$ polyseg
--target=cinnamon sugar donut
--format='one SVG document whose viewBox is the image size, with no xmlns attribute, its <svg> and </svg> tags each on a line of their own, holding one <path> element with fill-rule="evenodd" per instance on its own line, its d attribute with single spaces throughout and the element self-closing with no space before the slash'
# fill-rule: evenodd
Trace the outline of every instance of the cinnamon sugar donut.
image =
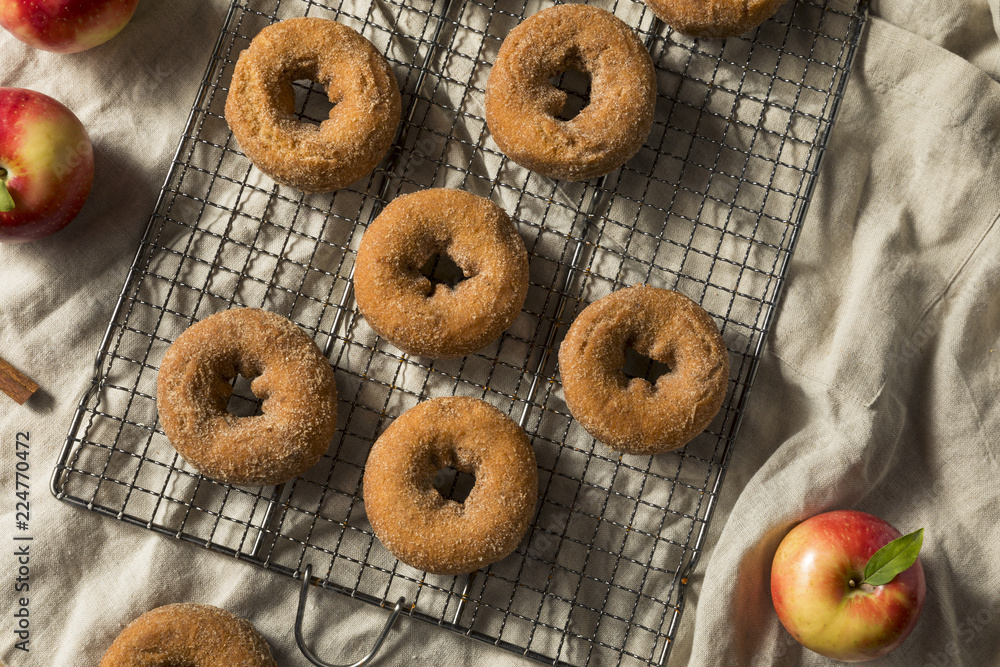
<svg viewBox="0 0 1000 667">
<path fill-rule="evenodd" d="M 578 181 L 604 175 L 625 163 L 644 144 L 652 125 L 656 95 L 656 79 L 651 57 L 632 29 L 608 11 L 588 5 L 566 4 L 541 10 L 517 26 L 504 39 L 488 79 L 485 104 L 487 125 L 496 143 L 505 154 L 520 165 L 551 178 Z M 566 103 L 567 94 L 550 83 L 551 78 L 572 68 L 591 75 L 590 103 L 575 117 L 568 121 L 557 118 Z"/>
<path fill-rule="evenodd" d="M 125 628 L 108 649 L 98 667 L 161 667 L 171 665 L 182 665 L 186 667 L 277 667 L 268 645 L 250 622 L 218 607 L 200 604 L 180 603 L 159 607 L 142 614 Z"/>
<path fill-rule="evenodd" d="M 594 437 L 615 449 L 630 454 L 654 454 L 681 447 L 705 429 L 720 409 L 727 390 L 729 367 L 727 348 L 710 315 L 696 303 L 678 292 L 641 285 L 617 291 L 589 305 L 574 321 L 559 351 L 559 365 L 566 402 L 572 414 Z M 653 385 L 641 378 L 628 379 L 623 373 L 627 348 L 668 366 L 670 371 L 660 376 Z"/>
<path fill-rule="evenodd" d="M 433 358 L 451 358 L 473 353 L 497 338 L 519 315 L 528 290 L 528 257 L 522 240 L 506 213 L 492 201 L 460 190 L 437 188 L 398 197 L 392 201 L 366 230 L 358 252 L 353 285 L 359 309 L 375 331 L 407 353 Z M 422 274 L 420 269 L 440 256 L 448 256 L 461 270 L 465 278 L 452 287 L 434 283 Z"/>
<path fill-rule="evenodd" d="M 436 574 L 466 574 L 502 559 L 514 550 L 527 529 L 537 499 L 538 479 L 535 454 L 523 430 L 499 410 L 479 399 L 458 396 L 437 398 L 421 402 L 394 421 L 373 446 L 365 467 L 363 492 L 366 510 L 374 532 L 388 550 L 400 560 L 416 568 Z M 445 498 L 431 485 L 437 472 L 447 466 L 475 476 L 474 486 L 462 504 Z"/>
<path fill-rule="evenodd" d="M 658 17 L 673 28 L 692 37 L 713 38 L 726 38 L 742 34 L 754 28 L 771 17 L 787 0 L 644 0 Z"/>
<path fill-rule="evenodd" d="M 398 85 L 386 60 L 367 39 L 349 27 L 324 18 L 293 18 L 265 27 L 239 56 L 226 102 L 225 116 L 244 153 L 255 165 L 278 182 L 309 192 L 328 191 L 344 187 L 371 172 L 391 146 L 402 113 Z M 300 121 L 294 116 L 295 97 L 291 82 L 305 79 L 322 83 L 334 108 L 319 126 Z"/>
<path fill-rule="evenodd" d="M 163 430 L 178 453 L 204 475 L 226 483 L 250 486 L 276 485 L 287 481 L 314 465 L 328 448 L 336 427 L 336 387 L 332 368 L 311 338 L 287 318 L 260 309 L 244 308 L 219 312 L 191 326 L 169 347 L 161 363 L 157 380 L 157 405 Z M 237 417 L 226 410 L 232 388 L 230 381 L 239 375 L 252 379 L 251 388 L 255 396 L 263 399 L 261 416 Z"/>
</svg>

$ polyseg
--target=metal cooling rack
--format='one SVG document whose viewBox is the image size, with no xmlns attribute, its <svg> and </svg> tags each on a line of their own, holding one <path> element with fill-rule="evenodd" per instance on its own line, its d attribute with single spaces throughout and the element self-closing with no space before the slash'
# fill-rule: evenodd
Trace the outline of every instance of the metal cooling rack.
<svg viewBox="0 0 1000 667">
<path fill-rule="evenodd" d="M 51 484 L 61 500 L 300 579 L 309 566 L 315 583 L 387 608 L 404 596 L 403 613 L 551 664 L 664 664 L 675 639 L 688 579 L 698 560 L 759 357 L 866 15 L 864 1 L 794 0 L 755 32 L 725 41 L 689 39 L 660 24 L 640 2 L 600 3 L 635 27 L 652 53 L 658 76 L 657 114 L 648 142 L 625 167 L 596 182 L 569 184 L 544 179 L 506 160 L 491 139 L 483 117 L 483 97 L 491 62 L 509 29 L 548 4 L 539 0 L 236 0 L 232 4 L 170 170 L 96 360 L 94 383 L 75 414 Z M 262 307 L 288 316 L 314 337 L 336 368 L 340 398 L 337 438 L 322 460 L 299 479 L 277 488 L 232 488 L 200 476 L 175 454 L 156 422 L 155 385 L 158 364 L 170 343 L 193 322 L 234 305 Z M 361 475 L 370 446 L 391 420 L 422 399 L 451 393 L 482 397 L 519 421 L 532 439 L 540 470 L 540 503 L 528 533 L 513 555 L 469 577 L 431 576 L 398 563 L 373 536 L 362 502 Z M 389 58 L 403 93 L 404 119 L 393 150 L 371 177 L 330 195 L 306 195 L 275 184 L 241 155 L 222 114 L 235 58 L 267 23 L 302 15 L 330 17 L 361 31 Z M 530 253 L 531 287 L 522 315 L 496 343 L 463 359 L 440 362 L 406 356 L 374 334 L 352 304 L 351 274 L 359 238 L 379 210 L 396 195 L 434 186 L 459 187 L 492 199 L 511 213 Z M 653 457 L 620 456 L 591 439 L 567 412 L 559 383 L 555 351 L 571 320 L 585 305 L 616 289 L 642 282 L 679 290 L 703 304 L 720 326 L 731 356 L 730 390 L 722 410 L 708 430 L 682 450 Z M 300 118 L 319 121 L 330 105 L 309 81 L 295 84 Z M 559 80 L 577 110 L 586 103 L 586 79 L 570 71 Z M 258 403 L 241 378 L 229 409 L 253 415 Z M 469 481 L 444 473 L 439 480 L 444 494 Z M 656 371 L 636 357 L 626 371 L 636 376 Z"/>
</svg>

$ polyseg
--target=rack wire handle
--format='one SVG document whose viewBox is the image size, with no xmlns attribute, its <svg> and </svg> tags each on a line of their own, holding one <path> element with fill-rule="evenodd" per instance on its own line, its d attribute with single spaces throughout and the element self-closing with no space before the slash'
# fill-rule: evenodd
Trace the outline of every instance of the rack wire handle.
<svg viewBox="0 0 1000 667">
<path fill-rule="evenodd" d="M 341 666 L 325 662 L 320 659 L 306 646 L 303 635 L 302 628 L 307 593 L 311 576 L 311 565 L 307 564 L 303 572 L 294 631 L 297 644 L 304 656 L 314 665 L 318 667 L 362 667 L 369 664 L 381 647 L 395 621 L 400 614 L 405 603 L 405 598 L 400 597 L 370 652 L 360 660 L 348 666 Z"/>
</svg>

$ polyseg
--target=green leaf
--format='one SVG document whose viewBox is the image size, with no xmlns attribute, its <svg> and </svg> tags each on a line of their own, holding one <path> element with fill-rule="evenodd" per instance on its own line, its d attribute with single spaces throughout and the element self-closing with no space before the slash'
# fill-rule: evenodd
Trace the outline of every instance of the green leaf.
<svg viewBox="0 0 1000 667">
<path fill-rule="evenodd" d="M 863 583 L 875 586 L 883 585 L 890 582 L 900 573 L 912 566 L 917 559 L 923 540 L 923 528 L 896 539 L 886 545 L 873 554 L 865 566 Z"/>
<path fill-rule="evenodd" d="M 0 178 L 0 212 L 9 212 L 14 210 L 15 204 L 5 183 L 4 179 Z"/>
</svg>

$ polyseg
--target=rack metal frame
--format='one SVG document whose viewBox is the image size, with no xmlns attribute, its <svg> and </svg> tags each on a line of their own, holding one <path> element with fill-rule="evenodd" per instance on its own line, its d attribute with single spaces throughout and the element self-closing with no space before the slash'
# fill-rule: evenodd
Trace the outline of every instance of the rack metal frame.
<svg viewBox="0 0 1000 667">
<path fill-rule="evenodd" d="M 699 560 L 759 360 L 868 12 L 865 0 L 793 0 L 752 33 L 727 40 L 692 40 L 662 25 L 640 1 L 598 3 L 633 25 L 651 51 L 658 77 L 657 114 L 646 146 L 620 170 L 589 183 L 562 183 L 537 176 L 506 159 L 489 137 L 482 105 L 490 65 L 507 31 L 550 2 L 537 0 L 233 0 L 167 177 L 95 360 L 93 383 L 79 404 L 52 476 L 51 492 L 63 501 L 299 579 L 309 570 L 311 583 L 387 608 L 406 598 L 402 613 L 550 664 L 666 664 L 676 637 L 687 583 Z M 237 306 L 263 307 L 289 317 L 316 339 L 336 370 L 340 397 L 337 438 L 319 464 L 296 480 L 275 488 L 230 487 L 201 476 L 174 453 L 157 422 L 154 379 L 165 349 L 188 325 L 218 310 Z M 531 438 L 539 461 L 540 501 L 528 533 L 513 555 L 464 578 L 429 575 L 400 564 L 378 543 L 364 514 L 360 476 L 369 447 L 392 419 L 422 399 L 451 393 L 485 398 L 518 421 Z M 267 23 L 302 15 L 330 17 L 358 29 L 389 59 L 403 93 L 404 119 L 390 154 L 369 178 L 335 193 L 311 196 L 273 183 L 242 155 L 224 120 L 224 99 L 237 55 Z M 371 331 L 352 303 L 353 259 L 363 230 L 395 195 L 438 185 L 462 188 L 493 199 L 511 214 L 530 252 L 531 286 L 522 315 L 496 343 L 460 360 L 434 361 L 405 355 Z M 701 303 L 717 319 L 731 356 L 730 388 L 723 408 L 708 430 L 681 450 L 652 457 L 621 456 L 596 442 L 572 419 L 562 399 L 555 353 L 572 319 L 588 303 L 618 288 L 641 282 L 679 290 Z M 319 122 L 330 108 L 321 86 L 296 82 L 297 112 L 304 121 Z M 587 103 L 587 80 L 570 71 L 557 81 L 577 109 Z M 260 404 L 241 377 L 229 406 L 235 414 L 254 414 Z M 445 495 L 470 481 L 446 469 L 437 481 Z M 634 356 L 625 371 L 647 377 L 663 370 Z"/>
</svg>

